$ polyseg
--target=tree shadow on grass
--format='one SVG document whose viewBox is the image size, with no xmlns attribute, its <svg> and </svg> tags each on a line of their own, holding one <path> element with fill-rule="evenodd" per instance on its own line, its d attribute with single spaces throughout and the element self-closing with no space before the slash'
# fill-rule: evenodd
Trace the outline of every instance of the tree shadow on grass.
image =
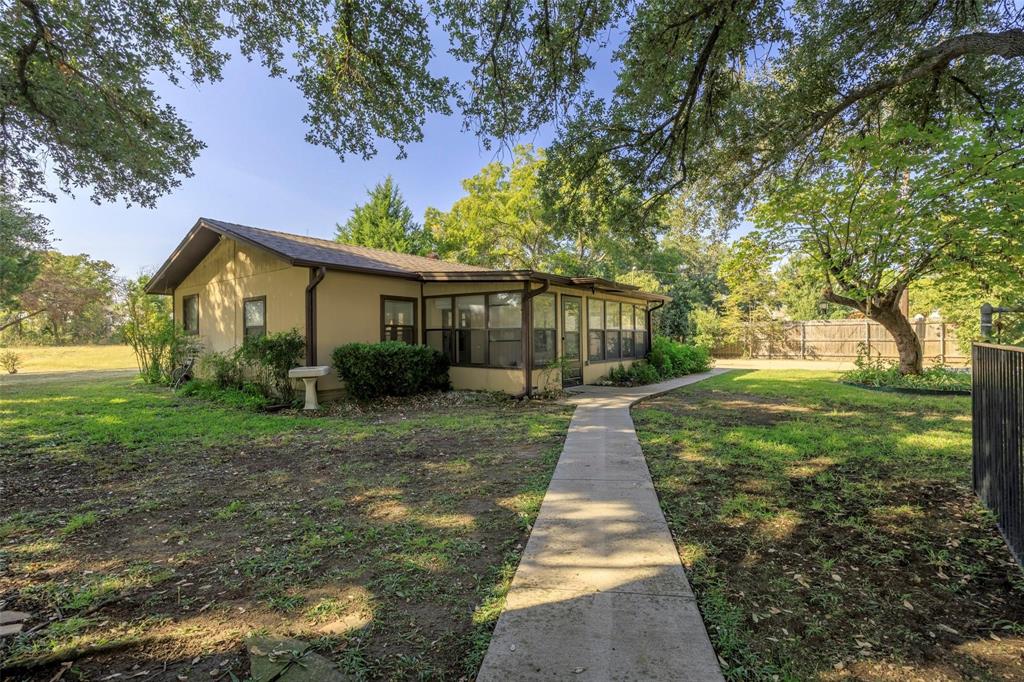
<svg viewBox="0 0 1024 682">
<path fill-rule="evenodd" d="M 801 387 L 787 399 L 787 387 L 766 378 L 738 375 L 653 399 L 634 409 L 638 430 L 665 512 L 727 673 L 734 678 L 789 676 L 803 679 L 845 675 L 873 679 L 920 678 L 1019 677 L 1024 639 L 1024 581 L 993 524 L 970 490 L 970 421 L 956 418 L 966 405 L 913 398 L 861 398 L 838 386 L 831 397 L 827 382 Z"/>
<path fill-rule="evenodd" d="M 563 407 L 517 410 L 490 418 L 488 409 L 465 411 L 465 418 L 485 427 L 473 433 L 431 426 L 431 414 L 410 415 L 399 429 L 362 421 L 375 438 L 353 438 L 353 430 L 321 421 L 308 434 L 275 425 L 208 446 L 189 439 L 174 446 L 125 440 L 100 445 L 87 433 L 65 434 L 58 453 L 24 429 L 14 433 L 9 454 L 0 458 L 5 480 L 17 482 L 0 511 L 5 572 L 0 578 L 0 601 L 32 613 L 33 636 L 5 641 L 7 665 L 56 652 L 87 674 L 149 672 L 148 680 L 229 671 L 243 677 L 247 666 L 241 642 L 250 631 L 304 638 L 350 673 L 376 678 L 419 676 L 456 678 L 469 673 L 497 613 L 483 614 L 515 562 L 557 456 L 569 416 Z M 154 429 L 169 420 L 177 430 L 190 415 L 158 398 L 128 404 L 116 429 Z M 91 421 L 110 397 L 98 392 L 77 403 L 78 424 Z M 70 517 L 85 512 L 95 513 L 95 524 L 64 533 Z M 57 662 L 16 673 L 30 679 L 50 679 Z M 219 418 L 251 419 L 245 414 L 216 409 Z M 224 424 L 221 433 L 240 426 Z"/>
</svg>

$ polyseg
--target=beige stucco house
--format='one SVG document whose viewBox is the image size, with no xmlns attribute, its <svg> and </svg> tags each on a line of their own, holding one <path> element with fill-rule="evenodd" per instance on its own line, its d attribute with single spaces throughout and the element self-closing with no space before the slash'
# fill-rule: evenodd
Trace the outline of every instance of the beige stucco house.
<svg viewBox="0 0 1024 682">
<path fill-rule="evenodd" d="M 451 361 L 450 379 L 455 388 L 526 394 L 561 381 L 566 385 L 596 382 L 613 367 L 643 357 L 650 346 L 650 311 L 664 304 L 666 297 L 596 277 L 567 277 L 526 270 L 500 271 L 430 258 L 342 244 L 336 242 L 201 218 L 154 276 L 147 291 L 173 296 L 175 318 L 189 333 L 196 334 L 207 349 L 221 351 L 237 348 L 248 335 L 297 329 L 305 334 L 307 365 L 330 365 L 332 351 L 341 344 L 392 339 L 428 345 L 445 353 Z M 321 393 L 343 388 L 335 373 L 319 381 Z M 551 363 L 560 358 L 563 372 L 550 371 Z"/>
</svg>

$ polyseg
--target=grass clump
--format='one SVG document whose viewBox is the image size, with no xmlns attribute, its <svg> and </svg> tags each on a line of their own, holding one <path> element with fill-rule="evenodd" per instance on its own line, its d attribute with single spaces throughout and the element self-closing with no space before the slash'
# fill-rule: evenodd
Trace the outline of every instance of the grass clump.
<svg viewBox="0 0 1024 682">
<path fill-rule="evenodd" d="M 229 407 L 257 411 L 263 410 L 270 405 L 271 401 L 260 387 L 254 384 L 243 384 L 240 388 L 232 387 L 221 387 L 214 380 L 195 379 L 185 384 L 179 391 L 180 395 L 191 397 L 215 403 Z"/>
<path fill-rule="evenodd" d="M 71 535 L 96 524 L 98 520 L 97 515 L 93 512 L 86 512 L 73 515 L 61 531 L 63 535 Z"/>
</svg>

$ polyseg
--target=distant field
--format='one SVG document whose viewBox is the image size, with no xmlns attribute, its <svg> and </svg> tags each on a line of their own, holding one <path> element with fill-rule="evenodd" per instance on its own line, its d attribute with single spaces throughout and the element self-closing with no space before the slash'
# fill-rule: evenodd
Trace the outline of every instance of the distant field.
<svg viewBox="0 0 1024 682">
<path fill-rule="evenodd" d="M 18 369 L 19 373 L 125 369 L 136 368 L 136 363 L 131 348 L 126 345 L 92 345 L 88 346 L 44 346 L 10 347 L 2 349 L 14 351 L 21 356 L 22 364 Z"/>
</svg>

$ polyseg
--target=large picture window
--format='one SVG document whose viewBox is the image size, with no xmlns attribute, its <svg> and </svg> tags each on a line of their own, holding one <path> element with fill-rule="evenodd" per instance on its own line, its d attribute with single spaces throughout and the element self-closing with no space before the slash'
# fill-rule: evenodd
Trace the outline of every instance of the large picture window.
<svg viewBox="0 0 1024 682">
<path fill-rule="evenodd" d="M 604 325 L 604 301 L 589 298 L 587 303 L 588 311 L 588 360 L 592 362 L 600 361 L 604 359 L 605 346 Z"/>
<path fill-rule="evenodd" d="M 199 314 L 198 295 L 194 295 L 184 296 L 182 300 L 182 321 L 184 332 L 190 335 L 197 335 L 199 330 Z"/>
<path fill-rule="evenodd" d="M 444 353 L 453 366 L 522 367 L 522 296 L 517 292 L 425 298 L 425 328 L 427 345 Z"/>
<path fill-rule="evenodd" d="M 393 340 L 413 344 L 417 344 L 416 331 L 416 299 L 397 297 L 390 297 L 384 296 L 382 300 L 382 332 L 381 337 L 383 341 Z"/>
<path fill-rule="evenodd" d="M 243 331 L 245 339 L 260 337 L 266 335 L 266 296 L 243 299 Z"/>
<path fill-rule="evenodd" d="M 533 312 L 533 367 L 545 367 L 551 364 L 556 358 L 557 316 L 556 311 L 555 294 L 539 294 L 532 299 Z"/>
</svg>

